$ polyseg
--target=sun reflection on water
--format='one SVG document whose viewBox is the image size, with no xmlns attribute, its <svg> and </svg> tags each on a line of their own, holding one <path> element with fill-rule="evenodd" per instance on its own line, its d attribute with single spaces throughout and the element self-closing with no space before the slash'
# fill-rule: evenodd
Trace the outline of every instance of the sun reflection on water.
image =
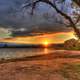
<svg viewBox="0 0 80 80">
<path fill-rule="evenodd" d="M 48 54 L 49 53 L 49 49 L 48 48 L 44 48 L 44 52 L 43 50 L 44 54 Z"/>
</svg>

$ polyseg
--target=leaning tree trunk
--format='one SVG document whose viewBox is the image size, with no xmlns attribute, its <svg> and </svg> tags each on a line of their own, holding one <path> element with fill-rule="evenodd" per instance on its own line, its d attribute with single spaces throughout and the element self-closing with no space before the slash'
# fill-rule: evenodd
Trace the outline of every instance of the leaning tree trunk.
<svg viewBox="0 0 80 80">
<path fill-rule="evenodd" d="M 78 38 L 79 41 L 80 39 L 80 31 L 74 24 L 73 27 L 75 33 Z"/>
<path fill-rule="evenodd" d="M 80 31 L 76 26 L 76 25 L 71 18 L 72 17 L 70 17 L 66 14 L 62 12 L 54 5 L 50 2 L 45 2 L 48 4 L 52 6 L 60 15 L 65 16 L 63 17 L 69 21 L 71 26 L 74 30 L 74 31 L 77 36 L 79 40 L 80 38 Z"/>
</svg>

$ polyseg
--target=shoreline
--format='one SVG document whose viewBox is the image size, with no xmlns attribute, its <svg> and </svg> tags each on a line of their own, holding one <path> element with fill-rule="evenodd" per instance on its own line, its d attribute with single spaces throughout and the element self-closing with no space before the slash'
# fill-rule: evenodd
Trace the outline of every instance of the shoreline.
<svg viewBox="0 0 80 80">
<path fill-rule="evenodd" d="M 7 59 L 4 58 L 0 59 L 0 64 L 12 62 L 25 61 L 39 60 L 42 58 L 42 60 L 45 59 L 51 60 L 52 59 L 80 59 L 80 51 L 73 51 L 59 50 L 54 51 L 56 52 L 45 54 L 40 54 L 29 56 L 16 58 L 5 58 Z M 57 53 L 57 54 L 56 55 L 56 53 Z"/>
</svg>

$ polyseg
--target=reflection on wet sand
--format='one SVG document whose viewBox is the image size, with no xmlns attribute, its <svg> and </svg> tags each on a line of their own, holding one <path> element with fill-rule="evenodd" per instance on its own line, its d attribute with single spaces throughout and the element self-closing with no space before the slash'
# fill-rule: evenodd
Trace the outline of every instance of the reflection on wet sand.
<svg viewBox="0 0 80 80">
<path fill-rule="evenodd" d="M 1 48 L 0 51 L 0 59 L 3 58 L 14 58 L 27 57 L 39 55 L 48 54 L 54 51 L 53 48 Z"/>
</svg>

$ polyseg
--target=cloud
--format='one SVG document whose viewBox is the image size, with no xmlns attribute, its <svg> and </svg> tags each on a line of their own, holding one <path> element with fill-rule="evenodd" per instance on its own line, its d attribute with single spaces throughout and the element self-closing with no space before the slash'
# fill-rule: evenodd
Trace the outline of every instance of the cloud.
<svg viewBox="0 0 80 80">
<path fill-rule="evenodd" d="M 39 32 L 58 32 L 66 31 L 70 30 L 68 29 L 61 24 L 56 22 L 56 19 L 59 18 L 59 20 L 62 20 L 58 17 L 61 17 L 57 14 L 56 14 L 55 10 L 53 10 L 49 5 L 48 7 L 45 3 L 44 5 L 43 3 L 38 6 L 38 8 L 36 8 L 36 9 L 33 16 L 32 16 L 29 14 L 31 10 L 31 8 L 30 8 L 26 10 L 27 9 L 20 10 L 21 5 L 27 0 L 6 0 L 8 1 L 4 0 L 0 0 L 0 24 L 5 25 L 6 28 L 12 28 L 13 30 L 22 28 L 26 28 L 26 33 Z"/>
</svg>

